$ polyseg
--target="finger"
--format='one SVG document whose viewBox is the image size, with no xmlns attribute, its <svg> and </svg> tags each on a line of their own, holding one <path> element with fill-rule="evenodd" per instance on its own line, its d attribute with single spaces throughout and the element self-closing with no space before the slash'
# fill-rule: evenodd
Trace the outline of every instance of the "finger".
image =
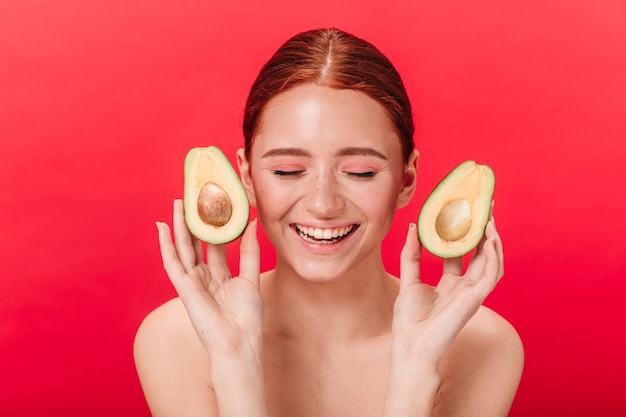
<svg viewBox="0 0 626 417">
<path fill-rule="evenodd" d="M 420 275 L 421 244 L 418 238 L 416 223 L 410 223 L 403 248 L 400 255 L 400 290 L 421 282 Z"/>
<path fill-rule="evenodd" d="M 498 264 L 498 279 L 502 278 L 504 274 L 504 261 L 503 246 L 500 235 L 497 231 L 494 217 L 489 222 L 487 226 L 485 234 L 487 239 L 493 239 L 494 247 L 496 252 Z"/>
<path fill-rule="evenodd" d="M 503 247 L 502 243 L 501 238 L 496 229 L 495 219 L 494 214 L 495 200 L 492 200 L 491 208 L 490 213 L 490 220 L 491 226 L 488 225 L 488 230 L 486 230 L 486 235 L 495 237 L 494 241 L 500 264 L 499 273 L 499 280 L 504 274 L 504 262 Z"/>
<path fill-rule="evenodd" d="M 486 234 L 486 227 L 482 237 L 480 241 L 476 247 L 474 253 L 466 271 L 466 275 L 471 275 L 472 270 L 478 270 L 482 269 L 482 265 L 484 264 L 484 258 L 483 251 L 484 245 L 487 239 Z"/>
<path fill-rule="evenodd" d="M 455 275 L 460 276 L 462 275 L 463 263 L 463 257 L 455 257 L 453 258 L 448 258 L 443 260 L 443 274 L 451 274 Z"/>
<path fill-rule="evenodd" d="M 498 237 L 492 233 L 496 231 L 491 229 L 492 225 L 488 225 L 488 228 L 475 256 L 472 259 L 467 270 L 466 277 L 473 282 L 485 282 L 490 291 L 502 276 L 503 271 L 502 262 L 502 250 L 497 248 L 498 244 Z"/>
<path fill-rule="evenodd" d="M 480 241 L 475 250 L 474 254 L 471 259 L 468 265 L 466 270 L 465 277 L 469 280 L 478 280 L 483 276 L 485 263 L 486 263 L 486 256 L 484 252 L 484 248 L 487 241 L 486 233 L 484 233 Z"/>
<path fill-rule="evenodd" d="M 171 237 L 171 232 L 169 226 L 166 224 L 161 222 L 157 222 L 158 235 L 161 255 L 164 268 L 172 284 L 179 295 L 182 296 L 184 291 L 184 286 L 183 284 L 186 272 L 180 261 Z"/>
<path fill-rule="evenodd" d="M 180 262 L 173 242 L 171 238 L 171 232 L 169 227 L 166 223 L 157 222 L 162 260 L 164 268 L 173 286 L 180 297 L 194 323 L 199 323 L 210 314 L 214 314 L 218 309 L 214 299 L 205 295 L 204 289 L 200 283 L 189 276 Z"/>
<path fill-rule="evenodd" d="M 258 287 L 260 278 L 260 247 L 257 235 L 257 226 L 258 220 L 256 219 L 249 223 L 242 237 L 240 245 L 240 277 L 248 280 Z"/>
<path fill-rule="evenodd" d="M 477 285 L 482 290 L 478 292 L 485 298 L 495 287 L 499 279 L 499 261 L 494 239 L 490 238 L 486 240 L 483 246 L 484 257 L 485 261 L 477 283 Z"/>
<path fill-rule="evenodd" d="M 174 245 L 179 258 L 180 262 L 187 272 L 191 271 L 202 259 L 198 260 L 196 257 L 196 249 L 192 240 L 192 236 L 187 227 L 184 217 L 184 209 L 182 200 L 176 199 L 173 204 L 173 215 L 174 237 Z"/>
<path fill-rule="evenodd" d="M 224 244 L 207 244 L 207 263 L 211 272 L 211 276 L 221 284 L 223 282 L 231 278 L 231 273 L 228 265 L 226 245 Z"/>
<path fill-rule="evenodd" d="M 200 263 L 204 261 L 204 254 L 202 242 L 201 240 L 192 235 L 192 243 L 194 248 L 196 260 L 197 263 Z"/>
<path fill-rule="evenodd" d="M 492 200 L 491 212 L 490 217 L 485 228 L 483 235 L 477 247 L 468 267 L 468 274 L 470 271 L 470 269 L 477 270 L 482 270 L 485 260 L 483 254 L 483 249 L 486 242 L 488 238 L 492 237 L 496 237 L 496 246 L 500 246 L 499 253 L 502 254 L 501 242 L 495 230 L 495 224 L 493 216 L 493 210 L 495 201 Z M 499 258 L 502 259 L 502 256 Z"/>
</svg>

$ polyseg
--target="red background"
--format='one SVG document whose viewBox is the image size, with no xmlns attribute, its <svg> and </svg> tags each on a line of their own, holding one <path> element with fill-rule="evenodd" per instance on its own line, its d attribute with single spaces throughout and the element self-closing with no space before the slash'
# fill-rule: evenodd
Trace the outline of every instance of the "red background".
<svg viewBox="0 0 626 417">
<path fill-rule="evenodd" d="M 412 204 L 400 212 L 386 246 L 386 261 L 394 273 L 406 223 L 415 219 L 426 194 L 447 171 L 465 158 L 492 165 L 497 175 L 496 218 L 505 243 L 506 278 L 486 302 L 514 324 L 524 340 L 527 356 L 525 372 L 511 416 L 614 416 L 626 414 L 624 319 L 626 209 L 625 176 L 626 90 L 626 4 L 622 1 L 455 1 L 385 2 L 320 0 L 313 3 L 234 1 L 227 5 L 210 1 L 72 0 L 59 1 L 3 0 L 0 4 L 0 409 L 2 416 L 148 416 L 132 362 L 132 341 L 136 328 L 148 311 L 175 295 L 160 265 L 154 220 L 170 220 L 171 200 L 182 195 L 182 160 L 189 147 L 219 144 L 231 158 L 241 143 L 240 120 L 247 90 L 261 65 L 287 36 L 316 26 L 337 26 L 374 42 L 390 57 L 404 76 L 421 129 L 416 142 L 421 152 L 418 192 Z M 441 263 L 427 256 L 424 273 L 435 278 Z M 266 245 L 265 267 L 273 262 Z"/>
</svg>

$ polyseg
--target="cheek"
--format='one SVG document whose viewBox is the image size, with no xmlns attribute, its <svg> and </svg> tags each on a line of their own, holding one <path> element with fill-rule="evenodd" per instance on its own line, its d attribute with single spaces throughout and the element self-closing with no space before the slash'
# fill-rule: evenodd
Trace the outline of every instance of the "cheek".
<svg viewBox="0 0 626 417">
<path fill-rule="evenodd" d="M 254 191 L 256 198 L 256 206 L 259 211 L 259 215 L 265 216 L 270 216 L 274 213 L 281 210 L 281 208 L 286 202 L 285 198 L 289 197 L 289 193 L 285 193 L 281 188 L 276 186 L 276 184 L 270 184 L 261 176 L 254 180 Z"/>
<path fill-rule="evenodd" d="M 398 191 L 398 185 L 396 181 L 390 181 L 384 184 L 378 184 L 366 187 L 352 188 L 356 191 L 351 196 L 352 200 L 360 206 L 362 210 L 374 216 L 394 215 L 399 194 Z"/>
<path fill-rule="evenodd" d="M 380 201 L 377 203 L 381 206 L 384 205 L 384 209 L 390 211 L 393 217 L 398 208 L 398 204 L 403 188 L 403 176 L 404 172 L 394 173 L 388 185 L 381 190 L 379 190 L 377 195 L 380 195 Z"/>
<path fill-rule="evenodd" d="M 392 217 L 395 215 L 397 198 L 397 193 L 383 193 L 385 194 L 379 192 L 376 198 L 369 200 L 369 211 L 377 215 L 382 216 L 387 216 Z"/>
</svg>

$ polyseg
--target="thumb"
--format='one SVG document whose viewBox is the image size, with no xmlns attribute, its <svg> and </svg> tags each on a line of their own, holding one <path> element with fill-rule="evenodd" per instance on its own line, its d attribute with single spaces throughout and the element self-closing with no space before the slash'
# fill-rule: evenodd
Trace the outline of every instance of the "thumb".
<svg viewBox="0 0 626 417">
<path fill-rule="evenodd" d="M 421 282 L 420 277 L 420 269 L 421 247 L 418 237 L 416 224 L 410 222 L 405 242 L 400 257 L 400 290 Z"/>
<path fill-rule="evenodd" d="M 259 285 L 260 269 L 260 248 L 257 236 L 257 225 L 258 221 L 256 218 L 249 223 L 245 230 L 241 240 L 240 249 L 240 277 L 244 278 L 257 286 Z"/>
</svg>

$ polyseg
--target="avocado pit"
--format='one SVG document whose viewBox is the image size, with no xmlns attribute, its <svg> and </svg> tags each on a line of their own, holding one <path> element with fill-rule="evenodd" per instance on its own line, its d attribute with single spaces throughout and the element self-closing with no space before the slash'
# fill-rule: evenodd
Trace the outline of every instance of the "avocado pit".
<svg viewBox="0 0 626 417">
<path fill-rule="evenodd" d="M 225 225 L 231 217 L 233 208 L 232 203 L 227 193 L 220 186 L 213 182 L 209 181 L 204 184 L 198 192 L 197 205 L 198 216 L 205 223 L 217 227 Z"/>
<path fill-rule="evenodd" d="M 472 223 L 472 213 L 470 205 L 467 199 L 463 198 L 457 198 L 444 205 L 437 216 L 435 223 L 435 229 L 437 233 L 443 240 L 450 241 L 456 241 L 464 237 L 470 231 Z"/>
</svg>

